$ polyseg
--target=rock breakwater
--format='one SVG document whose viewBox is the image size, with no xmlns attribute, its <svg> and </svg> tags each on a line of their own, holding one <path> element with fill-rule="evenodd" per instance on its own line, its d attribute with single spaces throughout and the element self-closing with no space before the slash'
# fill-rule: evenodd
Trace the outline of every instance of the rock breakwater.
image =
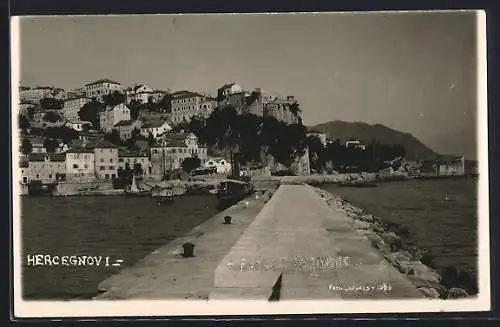
<svg viewBox="0 0 500 327">
<path fill-rule="evenodd" d="M 381 218 L 365 212 L 363 209 L 354 206 L 340 197 L 315 187 L 316 192 L 324 199 L 329 206 L 338 208 L 344 211 L 350 222 L 358 232 L 368 239 L 384 256 L 384 258 L 415 284 L 420 291 L 428 298 L 452 299 L 469 297 L 477 294 L 477 280 L 474 275 L 454 267 L 448 267 L 439 272 L 427 265 L 430 261 L 423 250 L 405 245 L 405 239 L 410 232 L 399 225 L 385 223 Z"/>
</svg>

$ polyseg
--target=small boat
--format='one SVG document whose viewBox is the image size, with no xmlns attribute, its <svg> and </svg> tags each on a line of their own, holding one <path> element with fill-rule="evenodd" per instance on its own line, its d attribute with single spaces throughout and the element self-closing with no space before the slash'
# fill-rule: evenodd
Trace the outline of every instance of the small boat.
<svg viewBox="0 0 500 327">
<path fill-rule="evenodd" d="M 242 200 L 249 195 L 252 191 L 252 185 L 248 182 L 236 179 L 227 179 L 220 183 L 217 189 L 216 196 L 219 202 L 219 206 L 227 207 L 232 205 Z"/>
<path fill-rule="evenodd" d="M 27 186 L 27 190 L 28 196 L 50 196 L 53 194 L 56 187 L 56 184 L 52 183 L 48 184 L 45 184 L 38 180 L 32 180 Z"/>
<path fill-rule="evenodd" d="M 159 205 L 166 203 L 167 204 L 172 204 L 174 201 L 174 195 L 172 190 L 168 189 L 154 189 L 152 193 L 152 197 L 157 203 Z"/>
<path fill-rule="evenodd" d="M 174 202 L 175 197 L 186 193 L 186 188 L 183 182 L 175 180 L 170 181 L 164 181 L 154 186 L 152 193 L 152 198 L 156 201 L 158 205 L 165 203 L 170 204 Z"/>
<path fill-rule="evenodd" d="M 136 182 L 136 178 L 134 174 L 132 181 L 132 186 L 131 184 L 130 188 L 125 188 L 125 196 L 131 196 L 135 197 L 140 196 L 151 196 L 153 192 L 150 190 L 146 190 L 138 187 Z"/>
</svg>

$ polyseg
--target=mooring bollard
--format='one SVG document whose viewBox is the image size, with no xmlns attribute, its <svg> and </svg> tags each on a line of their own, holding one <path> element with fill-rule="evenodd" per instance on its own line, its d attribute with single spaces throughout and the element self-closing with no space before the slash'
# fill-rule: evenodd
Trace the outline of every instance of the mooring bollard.
<svg viewBox="0 0 500 327">
<path fill-rule="evenodd" d="M 231 224 L 232 217 L 230 216 L 225 216 L 224 219 L 224 224 Z"/>
<path fill-rule="evenodd" d="M 191 243 L 186 243 L 182 245 L 184 253 L 182 254 L 184 258 L 185 257 L 194 257 L 194 247 L 195 245 Z"/>
</svg>

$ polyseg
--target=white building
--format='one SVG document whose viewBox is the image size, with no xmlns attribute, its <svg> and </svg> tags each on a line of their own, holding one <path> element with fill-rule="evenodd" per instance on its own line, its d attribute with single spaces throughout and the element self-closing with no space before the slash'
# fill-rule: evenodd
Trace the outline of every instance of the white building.
<svg viewBox="0 0 500 327">
<path fill-rule="evenodd" d="M 112 93 L 115 91 L 121 91 L 121 84 L 117 82 L 107 79 L 101 79 L 85 85 L 85 93 L 87 98 L 95 98 L 101 102 L 103 96 L 107 94 Z"/>
<path fill-rule="evenodd" d="M 242 93 L 243 91 L 241 87 L 237 84 L 233 82 L 222 86 L 222 87 L 218 89 L 218 99 L 221 100 L 227 97 L 232 94 Z"/>
<path fill-rule="evenodd" d="M 216 168 L 216 172 L 220 174 L 229 174 L 231 171 L 231 163 L 226 160 L 222 158 L 210 158 L 205 162 L 204 167 L 207 168 Z"/>
<path fill-rule="evenodd" d="M 130 88 L 126 93 L 127 103 L 129 103 L 134 100 L 139 102 L 142 103 L 146 103 L 148 102 L 150 97 L 152 97 L 153 91 L 154 90 L 150 88 L 146 85 L 142 84 L 138 85 L 136 85 Z"/>
<path fill-rule="evenodd" d="M 167 122 L 161 121 L 150 121 L 148 122 L 144 122 L 140 130 L 140 134 L 145 137 L 147 138 L 151 133 L 155 139 L 172 129 Z"/>
<path fill-rule="evenodd" d="M 364 150 L 366 149 L 366 145 L 362 144 L 360 141 L 356 140 L 347 140 L 345 143 L 345 147 L 348 148 L 358 148 Z"/>
<path fill-rule="evenodd" d="M 79 119 L 79 115 L 78 114 L 81 108 L 87 103 L 91 101 L 90 99 L 83 97 L 77 97 L 73 98 L 69 98 L 65 100 L 64 99 L 64 104 L 62 109 L 63 115 L 65 119 L 73 120 L 77 120 Z"/>
<path fill-rule="evenodd" d="M 104 111 L 100 113 L 99 122 L 100 120 L 100 130 L 106 133 L 111 133 L 114 127 L 118 122 L 126 120 L 130 120 L 130 109 L 124 104 L 120 104 L 115 106 L 108 106 Z"/>
<path fill-rule="evenodd" d="M 76 131 L 81 132 L 85 126 L 91 127 L 92 125 L 92 123 L 87 121 L 73 120 L 68 120 L 65 125 L 65 126 L 75 130 Z"/>
</svg>

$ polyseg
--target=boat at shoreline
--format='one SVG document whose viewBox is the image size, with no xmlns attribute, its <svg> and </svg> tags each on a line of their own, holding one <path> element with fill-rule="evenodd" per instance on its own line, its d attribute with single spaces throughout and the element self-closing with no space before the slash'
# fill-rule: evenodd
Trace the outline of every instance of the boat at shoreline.
<svg viewBox="0 0 500 327">
<path fill-rule="evenodd" d="M 163 181 L 155 185 L 152 190 L 151 197 L 156 201 L 158 205 L 165 203 L 169 204 L 173 203 L 176 196 L 180 196 L 186 193 L 186 187 L 184 183 L 179 180 L 171 180 L 167 181 Z"/>
<path fill-rule="evenodd" d="M 253 189 L 251 183 L 237 179 L 227 179 L 221 182 L 220 182 L 216 190 L 213 190 L 211 193 L 215 194 L 218 201 L 219 205 L 225 207 L 230 206 L 242 200 L 249 195 L 250 195 Z"/>
<path fill-rule="evenodd" d="M 124 188 L 124 195 L 130 197 L 136 197 L 151 196 L 153 192 L 152 190 L 148 190 L 141 188 L 137 187 L 136 178 L 134 174 L 132 181 L 132 185 L 128 188 Z"/>
</svg>

